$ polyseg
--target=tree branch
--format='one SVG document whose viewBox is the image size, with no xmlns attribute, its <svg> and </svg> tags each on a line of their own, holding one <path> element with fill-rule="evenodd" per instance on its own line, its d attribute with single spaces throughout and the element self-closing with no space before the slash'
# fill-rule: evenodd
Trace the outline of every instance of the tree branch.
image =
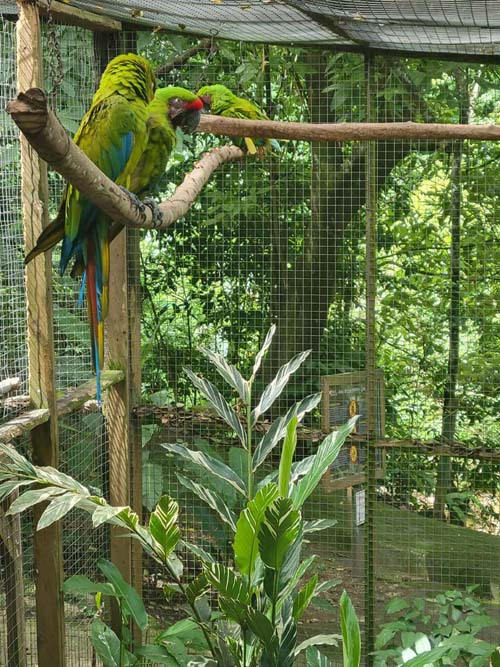
<svg viewBox="0 0 500 667">
<path fill-rule="evenodd" d="M 245 154 L 239 147 L 227 145 L 214 149 L 202 157 L 170 198 L 159 204 L 160 219 L 154 216 L 151 207 L 131 200 L 127 193 L 104 174 L 97 167 L 76 145 L 68 136 L 54 114 L 48 109 L 46 96 L 43 91 L 37 88 L 32 88 L 25 93 L 21 93 L 13 100 L 9 102 L 6 109 L 32 146 L 43 159 L 113 220 L 127 226 L 150 229 L 166 229 L 187 212 L 214 171 L 225 162 L 242 159 Z"/>
<path fill-rule="evenodd" d="M 197 44 L 191 47 L 182 53 L 174 56 L 167 61 L 167 63 L 156 70 L 156 75 L 159 77 L 165 76 L 175 69 L 179 68 L 185 64 L 195 55 L 203 51 L 209 51 L 211 54 L 216 52 L 219 47 L 213 42 L 212 38 L 204 38 Z"/>
<path fill-rule="evenodd" d="M 500 126 L 492 124 L 476 125 L 404 122 L 372 123 L 305 123 L 274 121 L 256 121 L 208 115 L 202 115 L 198 128 L 198 132 L 240 137 L 271 138 L 320 142 L 388 140 L 445 140 L 462 139 L 500 141 Z"/>
</svg>

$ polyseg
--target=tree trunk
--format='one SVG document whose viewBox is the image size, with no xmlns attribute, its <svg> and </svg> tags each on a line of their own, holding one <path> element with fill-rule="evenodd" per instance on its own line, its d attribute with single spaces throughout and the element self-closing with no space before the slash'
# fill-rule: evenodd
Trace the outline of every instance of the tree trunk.
<svg viewBox="0 0 500 667">
<path fill-rule="evenodd" d="M 456 394 L 459 366 L 460 322 L 460 247 L 461 225 L 461 201 L 462 197 L 461 172 L 463 145 L 463 141 L 458 141 L 453 145 L 450 179 L 450 213 L 451 235 L 450 262 L 450 300 L 449 323 L 449 346 L 447 376 L 443 394 L 443 406 L 441 439 L 443 446 L 452 442 L 455 437 L 456 423 L 459 406 Z M 445 520 L 446 497 L 451 488 L 452 478 L 451 461 L 450 457 L 440 456 L 438 463 L 434 505 L 433 510 L 434 518 Z M 466 81 L 460 71 L 456 71 L 455 77 L 459 101 L 460 123 L 467 123 L 469 111 L 469 100 Z"/>
<path fill-rule="evenodd" d="M 350 239 L 355 233 L 352 226 L 358 221 L 365 202 L 365 143 L 356 143 L 350 152 L 341 145 L 333 143 L 312 143 L 311 214 L 310 224 L 305 234 L 303 253 L 289 267 L 283 259 L 278 258 L 274 274 L 271 298 L 271 319 L 278 327 L 264 370 L 265 377 L 269 380 L 281 365 L 296 353 L 306 349 L 313 350 L 313 358 L 319 355 L 330 308 L 336 298 L 348 305 L 343 310 L 348 315 L 350 303 L 350 281 L 352 272 Z M 331 101 L 329 94 L 323 92 L 328 83 L 325 73 L 326 57 L 318 61 L 318 54 L 311 53 L 308 62 L 315 71 L 308 79 L 308 97 L 311 122 L 336 122 L 330 109 Z M 392 170 L 412 149 L 411 142 L 379 142 L 377 161 L 377 190 L 383 189 Z M 286 237 L 286 231 L 281 230 L 281 238 Z M 383 120 L 393 120 L 386 115 Z M 405 113 L 411 117 L 409 108 Z"/>
</svg>

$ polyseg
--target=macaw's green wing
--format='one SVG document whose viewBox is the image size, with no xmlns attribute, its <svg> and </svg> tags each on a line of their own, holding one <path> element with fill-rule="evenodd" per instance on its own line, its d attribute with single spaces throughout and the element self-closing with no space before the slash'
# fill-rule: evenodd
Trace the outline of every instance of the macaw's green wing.
<svg viewBox="0 0 500 667">
<path fill-rule="evenodd" d="M 137 164 L 145 144 L 145 105 L 132 103 L 120 95 L 114 93 L 92 107 L 84 118 L 75 136 L 75 142 L 98 167 L 110 178 L 120 185 L 127 186 L 130 175 Z M 70 259 L 82 251 L 81 244 L 88 230 L 96 221 L 100 210 L 70 184 L 68 184 L 65 211 L 65 236 L 61 256 L 60 272 L 63 273 Z"/>
<path fill-rule="evenodd" d="M 155 189 L 166 168 L 169 157 L 176 143 L 176 133 L 170 121 L 164 112 L 160 114 L 150 115 L 147 121 L 147 144 L 130 178 L 129 189 L 141 198 Z"/>
</svg>

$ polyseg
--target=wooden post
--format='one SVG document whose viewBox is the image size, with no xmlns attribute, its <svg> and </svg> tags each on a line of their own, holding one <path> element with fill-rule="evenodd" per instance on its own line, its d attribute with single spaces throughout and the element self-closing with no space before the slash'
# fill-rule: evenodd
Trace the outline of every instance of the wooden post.
<svg viewBox="0 0 500 667">
<path fill-rule="evenodd" d="M 120 366 L 127 373 L 124 381 L 115 385 L 106 393 L 105 408 L 109 438 L 109 468 L 110 502 L 114 505 L 131 504 L 140 517 L 142 506 L 142 451 L 140 433 L 132 421 L 132 409 L 140 397 L 140 301 L 138 281 L 131 260 L 129 269 L 129 257 L 137 262 L 138 242 L 139 231 L 124 229 L 111 244 L 110 287 L 110 305 L 107 319 L 108 363 L 114 367 Z M 123 576 L 141 592 L 142 573 L 140 544 L 120 537 L 122 531 L 111 528 L 111 559 L 119 568 Z M 121 621 L 114 611 L 113 624 L 115 631 L 119 630 Z"/>
<path fill-rule="evenodd" d="M 32 430 L 31 437 L 34 464 L 58 466 L 58 431 L 56 403 L 51 272 L 51 263 L 49 254 L 42 254 L 26 267 L 27 324 L 28 340 L 30 398 L 34 408 L 49 409 L 51 419 Z M 63 564 L 61 530 L 60 524 L 56 523 L 44 530 L 34 533 L 34 547 L 37 623 L 38 664 L 54 667 L 64 667 L 64 605 L 61 587 L 63 579 Z M 46 165 L 21 135 L 21 167 L 22 211 L 25 246 L 31 249 L 48 220 L 48 187 Z M 36 4 L 22 0 L 18 0 L 19 18 L 17 24 L 17 82 L 19 90 L 24 91 L 31 87 L 43 86 L 43 65 L 39 16 Z M 43 508 L 39 505 L 34 517 L 36 522 Z"/>
<path fill-rule="evenodd" d="M 3 563 L 3 569 L 1 579 L 4 589 L 6 609 L 7 664 L 11 667 L 27 667 L 24 596 L 22 547 L 21 543 L 22 537 L 21 533 L 20 516 L 5 516 L 4 507 L 17 497 L 17 493 L 10 496 L 8 501 L 0 505 L 0 559 Z"/>
</svg>

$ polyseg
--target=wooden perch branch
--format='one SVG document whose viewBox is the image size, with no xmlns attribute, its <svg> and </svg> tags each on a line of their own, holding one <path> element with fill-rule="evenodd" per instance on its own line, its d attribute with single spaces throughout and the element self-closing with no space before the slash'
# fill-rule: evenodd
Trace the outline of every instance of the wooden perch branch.
<svg viewBox="0 0 500 667">
<path fill-rule="evenodd" d="M 8 378 L 0 382 L 0 397 L 5 395 L 18 388 L 21 383 L 21 377 L 14 377 L 12 378 Z"/>
<path fill-rule="evenodd" d="M 463 139 L 500 141 L 500 126 L 491 124 L 479 125 L 471 125 L 403 122 L 397 123 L 356 123 L 320 124 L 274 121 L 254 121 L 208 115 L 202 115 L 197 131 L 214 134 L 238 137 L 270 138 L 309 141 L 328 142 L 386 140 L 444 140 Z"/>
<path fill-rule="evenodd" d="M 215 169 L 226 162 L 243 158 L 245 153 L 236 146 L 224 146 L 213 150 L 202 157 L 170 198 L 162 202 L 158 207 L 161 214 L 161 220 L 155 218 L 150 207 L 134 203 L 123 190 L 104 174 L 97 167 L 76 145 L 68 136 L 65 130 L 48 106 L 46 97 L 42 89 L 32 88 L 9 102 L 6 109 L 37 153 L 50 165 L 117 223 L 133 227 L 149 229 L 165 229 L 187 212 Z"/>
</svg>

